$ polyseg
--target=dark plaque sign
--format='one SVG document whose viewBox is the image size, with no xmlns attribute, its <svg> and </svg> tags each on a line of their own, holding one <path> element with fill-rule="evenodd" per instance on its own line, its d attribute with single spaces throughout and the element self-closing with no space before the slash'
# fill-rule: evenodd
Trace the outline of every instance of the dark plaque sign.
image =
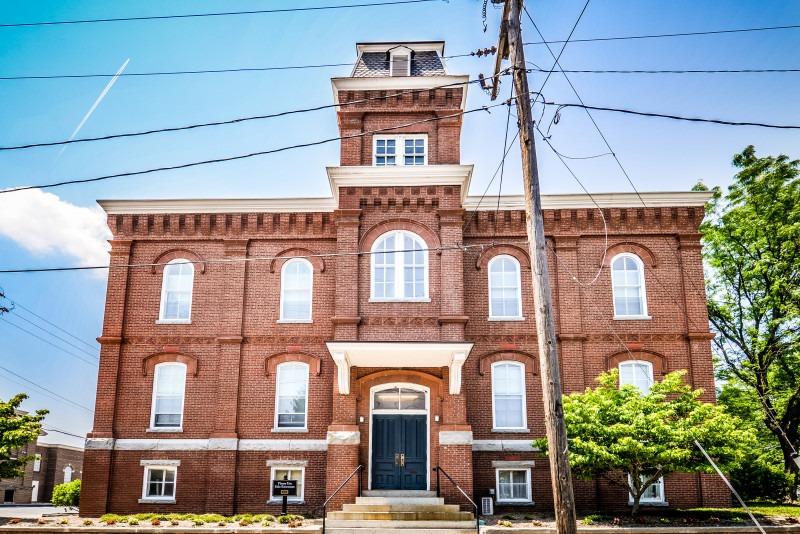
<svg viewBox="0 0 800 534">
<path fill-rule="evenodd" d="M 297 481 L 291 480 L 274 480 L 272 488 L 272 495 L 277 497 L 288 496 L 297 496 Z"/>
</svg>

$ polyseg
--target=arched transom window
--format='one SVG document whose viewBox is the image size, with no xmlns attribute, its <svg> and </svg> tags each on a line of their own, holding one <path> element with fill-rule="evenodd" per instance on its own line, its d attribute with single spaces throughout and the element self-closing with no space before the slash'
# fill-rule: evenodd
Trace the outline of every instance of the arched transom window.
<svg viewBox="0 0 800 534">
<path fill-rule="evenodd" d="M 192 292 L 193 288 L 194 266 L 186 259 L 176 259 L 169 262 L 165 267 L 163 273 L 161 303 L 159 320 L 163 321 L 188 322 L 191 316 Z"/>
<path fill-rule="evenodd" d="M 428 255 L 425 242 L 416 234 L 401 230 L 384 233 L 374 244 L 371 252 L 372 270 L 371 299 L 380 301 L 405 300 L 428 300 Z"/>
<path fill-rule="evenodd" d="M 632 360 L 619 363 L 619 380 L 620 386 L 627 384 L 631 384 L 637 387 L 643 394 L 647 394 L 649 391 L 654 379 L 653 372 L 653 367 L 650 362 L 637 360 Z"/>
<path fill-rule="evenodd" d="M 611 269 L 615 318 L 647 318 L 647 311 L 644 278 L 644 267 L 640 258 L 634 254 L 624 253 L 614 257 L 611 262 Z"/>
<path fill-rule="evenodd" d="M 313 272 L 312 265 L 306 259 L 296 258 L 287 261 L 283 266 L 281 272 L 281 290 L 280 319 L 287 322 L 296 321 L 310 321 L 312 306 L 312 284 Z"/>
<path fill-rule="evenodd" d="M 395 386 L 373 392 L 373 410 L 378 411 L 382 410 L 403 411 L 426 410 L 426 395 L 424 391 L 413 389 L 405 387 Z"/>
<path fill-rule="evenodd" d="M 507 255 L 498 255 L 488 263 L 489 287 L 489 295 L 490 319 L 510 320 L 511 319 L 522 319 L 521 302 L 521 287 L 520 264 L 514 257 Z"/>
</svg>

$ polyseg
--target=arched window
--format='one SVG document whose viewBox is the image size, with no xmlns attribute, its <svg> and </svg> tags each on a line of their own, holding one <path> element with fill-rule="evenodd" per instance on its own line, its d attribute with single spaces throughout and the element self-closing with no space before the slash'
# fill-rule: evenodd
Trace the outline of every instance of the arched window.
<svg viewBox="0 0 800 534">
<path fill-rule="evenodd" d="M 525 400 L 525 372 L 524 365 L 519 362 L 497 362 L 492 365 L 492 391 L 493 413 L 493 430 L 518 429 L 522 430 L 527 429 L 527 424 Z"/>
<path fill-rule="evenodd" d="M 67 465 L 64 469 L 63 471 L 64 475 L 64 479 L 63 481 L 64 483 L 68 483 L 72 481 L 73 471 L 73 469 L 71 465 Z"/>
<path fill-rule="evenodd" d="M 383 234 L 374 244 L 371 251 L 372 271 L 372 300 L 390 301 L 395 300 L 428 300 L 428 255 L 425 242 L 416 234 L 406 231 L 399 230 Z"/>
<path fill-rule="evenodd" d="M 191 315 L 192 291 L 193 287 L 194 269 L 193 264 L 189 263 L 187 259 L 176 259 L 171 261 L 165 266 L 163 274 L 160 315 L 159 319 L 162 321 L 189 322 Z"/>
<path fill-rule="evenodd" d="M 489 289 L 489 319 L 522 319 L 521 302 L 521 284 L 520 265 L 517 259 L 508 255 L 498 255 L 488 263 Z"/>
<path fill-rule="evenodd" d="M 186 364 L 169 362 L 156 365 L 154 369 L 154 381 L 151 414 L 151 429 L 174 429 L 178 430 L 182 428 L 182 419 L 184 403 L 186 374 Z"/>
<path fill-rule="evenodd" d="M 644 277 L 644 267 L 640 258 L 634 254 L 623 253 L 614 257 L 611 262 L 611 268 L 614 308 L 615 318 L 647 318 L 647 312 Z"/>
<path fill-rule="evenodd" d="M 287 362 L 277 366 L 276 402 L 275 417 L 275 427 L 299 430 L 307 428 L 307 405 L 309 373 L 309 367 L 306 363 L 294 362 Z"/>
<path fill-rule="evenodd" d="M 643 394 L 647 394 L 653 382 L 653 367 L 650 362 L 638 360 L 623 361 L 619 365 L 619 380 L 620 386 L 627 384 L 635 385 Z"/>
<path fill-rule="evenodd" d="M 312 293 L 313 271 L 311 263 L 301 258 L 297 258 L 286 261 L 281 270 L 281 287 L 280 320 L 289 322 L 298 321 L 310 321 L 312 308 Z"/>
</svg>

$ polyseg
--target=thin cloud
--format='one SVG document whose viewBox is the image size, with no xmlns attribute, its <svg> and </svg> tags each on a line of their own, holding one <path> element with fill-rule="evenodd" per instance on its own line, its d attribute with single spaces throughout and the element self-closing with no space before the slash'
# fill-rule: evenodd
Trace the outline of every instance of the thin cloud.
<svg viewBox="0 0 800 534">
<path fill-rule="evenodd" d="M 27 251 L 40 256 L 63 255 L 72 257 L 78 266 L 107 265 L 109 261 L 107 240 L 111 238 L 111 234 L 106 224 L 106 218 L 102 209 L 81 207 L 62 200 L 57 195 L 35 189 L 12 194 L 0 195 L 0 236 L 6 237 Z M 2 263 L 9 264 L 8 257 Z"/>
</svg>

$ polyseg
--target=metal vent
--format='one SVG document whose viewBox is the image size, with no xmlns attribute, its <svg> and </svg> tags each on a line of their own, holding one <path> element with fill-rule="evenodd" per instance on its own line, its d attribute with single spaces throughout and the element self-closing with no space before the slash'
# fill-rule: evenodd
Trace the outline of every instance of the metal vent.
<svg viewBox="0 0 800 534">
<path fill-rule="evenodd" d="M 493 508 L 493 501 L 492 497 L 482 497 L 481 502 L 481 515 L 488 516 L 494 515 Z"/>
<path fill-rule="evenodd" d="M 391 69 L 390 76 L 410 76 L 410 54 L 391 54 Z"/>
</svg>

